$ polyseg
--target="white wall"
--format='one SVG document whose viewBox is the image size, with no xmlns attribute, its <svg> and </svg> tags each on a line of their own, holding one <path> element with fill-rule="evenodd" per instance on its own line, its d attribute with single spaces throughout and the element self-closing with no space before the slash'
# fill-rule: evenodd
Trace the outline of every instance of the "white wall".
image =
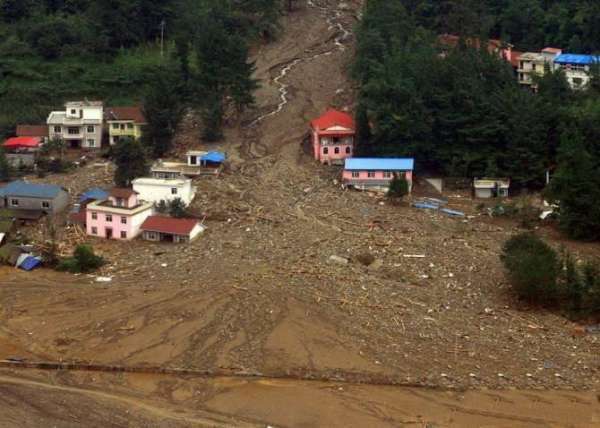
<svg viewBox="0 0 600 428">
<path fill-rule="evenodd" d="M 186 180 L 182 181 L 181 179 L 173 180 L 159 180 L 163 183 L 160 184 L 154 183 L 158 180 L 154 179 L 147 180 L 142 178 L 133 181 L 133 190 L 139 193 L 138 198 L 145 201 L 155 203 L 159 203 L 161 200 L 170 201 L 178 197 L 187 205 L 191 203 L 195 194 L 195 189 L 192 185 L 192 180 Z M 177 194 L 172 194 L 172 189 L 177 188 Z"/>
</svg>

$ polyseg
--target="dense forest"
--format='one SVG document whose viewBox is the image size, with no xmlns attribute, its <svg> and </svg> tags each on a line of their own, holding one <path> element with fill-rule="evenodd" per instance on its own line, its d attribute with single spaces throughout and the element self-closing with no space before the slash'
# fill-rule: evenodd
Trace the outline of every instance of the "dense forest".
<svg viewBox="0 0 600 428">
<path fill-rule="evenodd" d="M 547 197 L 561 203 L 561 225 L 574 237 L 600 239 L 600 211 L 591 205 L 600 195 L 600 179 L 596 173 L 600 165 L 600 73 L 594 68 L 590 87 L 583 91 L 572 92 L 562 72 L 549 72 L 538 81 L 538 94 L 520 87 L 510 65 L 496 54 L 461 43 L 454 49 L 438 46 L 437 36 L 442 29 L 459 34 L 464 38 L 502 35 L 520 45 L 540 49 L 556 37 L 572 38 L 577 35 L 581 45 L 595 49 L 600 39 L 592 29 L 584 29 L 583 24 L 600 18 L 597 2 L 517 0 L 471 2 L 450 2 L 369 0 L 358 30 L 358 47 L 353 73 L 360 86 L 357 114 L 359 133 L 358 153 L 373 155 L 408 155 L 416 157 L 419 172 L 465 177 L 488 176 L 507 176 L 512 179 L 514 191 L 520 188 L 543 189 L 546 171 L 554 173 L 551 185 L 546 188 Z M 541 40 L 524 42 L 529 35 L 516 32 L 503 23 L 505 14 L 519 5 L 524 12 L 535 6 L 537 19 L 550 21 L 558 9 L 565 11 L 564 22 L 577 21 L 566 34 L 561 28 L 543 28 Z M 484 15 L 491 26 L 483 29 L 478 24 Z"/>
<path fill-rule="evenodd" d="M 257 38 L 270 39 L 278 32 L 277 22 L 281 6 L 281 0 L 0 0 L 0 138 L 11 133 L 16 123 L 43 121 L 50 110 L 60 106 L 66 99 L 97 98 L 113 104 L 137 102 L 157 88 L 178 89 L 184 98 L 209 100 L 203 104 L 217 123 L 223 97 L 231 95 L 240 109 L 252 101 L 250 93 L 255 84 L 249 77 L 253 67 L 247 61 L 247 44 Z M 192 73 L 197 86 L 188 86 Z M 212 129 L 213 134 L 219 134 L 218 129 Z"/>
</svg>

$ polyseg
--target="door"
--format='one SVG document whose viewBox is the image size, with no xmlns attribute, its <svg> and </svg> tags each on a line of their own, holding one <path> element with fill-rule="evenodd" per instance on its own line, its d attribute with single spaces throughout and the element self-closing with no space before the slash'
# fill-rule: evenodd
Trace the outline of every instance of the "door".
<svg viewBox="0 0 600 428">
<path fill-rule="evenodd" d="M 111 228 L 106 228 L 105 231 L 105 235 L 106 239 L 112 239 L 113 235 L 113 229 Z"/>
</svg>

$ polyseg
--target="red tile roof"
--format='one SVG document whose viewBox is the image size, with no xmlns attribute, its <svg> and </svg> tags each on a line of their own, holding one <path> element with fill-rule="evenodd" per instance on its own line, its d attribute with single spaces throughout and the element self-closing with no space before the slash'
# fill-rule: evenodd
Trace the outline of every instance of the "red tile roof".
<svg viewBox="0 0 600 428">
<path fill-rule="evenodd" d="M 111 107 L 106 109 L 106 120 L 110 121 L 113 120 L 121 121 L 124 120 L 132 120 L 136 123 L 141 124 L 147 123 L 142 110 L 140 106 L 132 106 L 130 107 Z"/>
<path fill-rule="evenodd" d="M 48 126 L 44 125 L 17 125 L 16 132 L 17 137 L 49 137 L 49 131 Z"/>
<path fill-rule="evenodd" d="M 562 49 L 559 48 L 547 47 L 543 49 L 542 52 L 554 53 L 559 54 L 562 52 Z"/>
<path fill-rule="evenodd" d="M 330 128 L 336 126 L 340 126 L 346 128 L 355 129 L 355 123 L 353 117 L 347 113 L 343 112 L 333 109 L 329 109 L 325 114 L 311 122 L 312 128 L 322 130 Z"/>
<path fill-rule="evenodd" d="M 149 216 L 144 222 L 141 227 L 142 230 L 176 235 L 189 235 L 199 222 L 195 219 L 189 219 L 175 218 L 156 216 Z"/>
<path fill-rule="evenodd" d="M 22 148 L 37 148 L 41 143 L 41 137 L 14 137 L 6 140 L 3 144 L 5 148 L 13 149 Z"/>
<path fill-rule="evenodd" d="M 516 68 L 520 67 L 519 66 L 520 56 L 524 53 L 522 52 L 513 50 L 512 53 L 510 60 L 511 65 Z"/>
<path fill-rule="evenodd" d="M 133 195 L 137 195 L 138 193 L 131 189 L 125 188 L 114 188 L 109 191 L 109 196 L 115 197 L 116 198 L 120 198 L 127 199 Z"/>
</svg>

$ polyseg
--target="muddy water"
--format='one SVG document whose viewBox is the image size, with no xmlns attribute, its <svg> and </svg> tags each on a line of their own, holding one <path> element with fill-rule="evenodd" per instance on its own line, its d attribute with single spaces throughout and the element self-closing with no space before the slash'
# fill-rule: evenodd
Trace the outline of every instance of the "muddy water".
<svg viewBox="0 0 600 428">
<path fill-rule="evenodd" d="M 515 391 L 470 391 L 465 393 L 406 388 L 299 381 L 238 379 L 234 378 L 184 379 L 166 376 L 133 374 L 121 375 L 78 373 L 60 374 L 36 373 L 17 378 L 7 372 L 0 372 L 0 425 L 4 427 L 48 426 L 56 421 L 56 405 L 71 417 L 83 402 L 95 410 L 88 415 L 78 414 L 78 423 L 93 427 L 95 419 L 117 418 L 120 422 L 114 426 L 232 426 L 388 427 L 399 426 L 461 427 L 589 427 L 600 426 L 598 402 L 594 393 Z M 27 408 L 27 402 L 35 402 L 36 423 L 22 416 L 19 424 L 11 422 L 11 415 L 23 410 L 5 406 L 14 397 L 25 394 L 29 398 L 23 407 Z"/>
</svg>

